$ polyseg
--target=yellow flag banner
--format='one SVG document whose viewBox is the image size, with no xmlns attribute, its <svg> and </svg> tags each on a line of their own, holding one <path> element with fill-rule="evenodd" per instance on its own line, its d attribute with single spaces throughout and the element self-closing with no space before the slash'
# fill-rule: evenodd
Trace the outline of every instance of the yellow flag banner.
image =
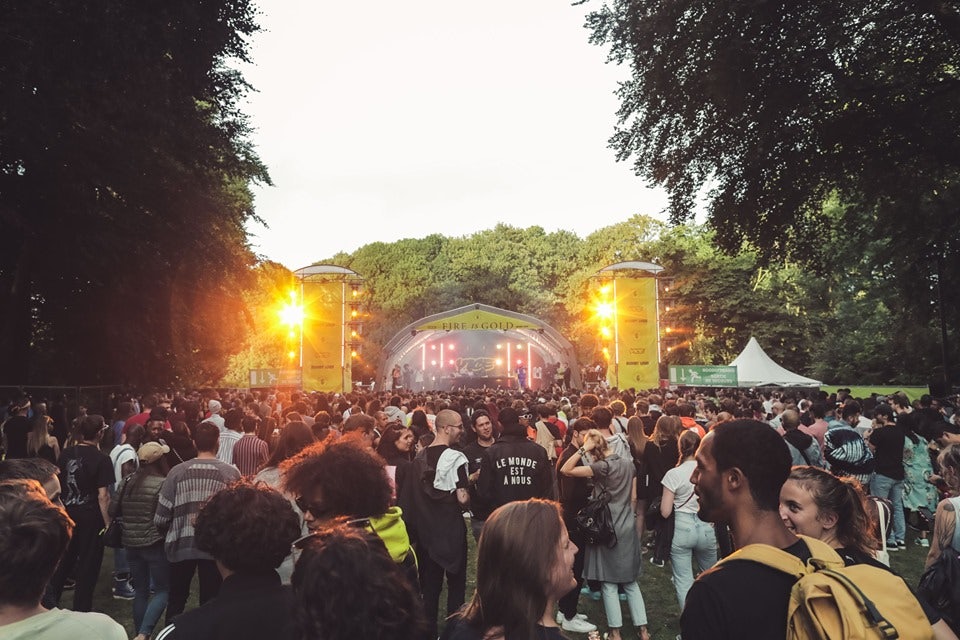
<svg viewBox="0 0 960 640">
<path fill-rule="evenodd" d="M 612 382 L 620 388 L 657 388 L 659 384 L 657 310 L 657 283 L 655 278 L 617 278 L 615 282 L 616 306 L 618 367 L 616 367 L 618 380 Z"/>
<path fill-rule="evenodd" d="M 325 282 L 303 282 L 304 321 L 303 326 L 303 387 L 304 391 L 344 392 L 350 389 L 349 353 L 344 352 L 344 329 L 345 325 L 344 284 L 338 281 Z"/>
</svg>

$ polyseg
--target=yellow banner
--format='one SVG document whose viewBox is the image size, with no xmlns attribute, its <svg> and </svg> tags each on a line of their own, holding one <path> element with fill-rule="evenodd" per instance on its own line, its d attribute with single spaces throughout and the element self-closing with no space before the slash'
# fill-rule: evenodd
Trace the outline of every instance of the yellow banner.
<svg viewBox="0 0 960 640">
<path fill-rule="evenodd" d="M 343 297 L 344 283 L 335 281 L 331 282 L 304 282 L 303 287 L 304 320 L 303 325 L 303 387 L 304 391 L 343 392 L 350 389 L 350 362 L 349 353 L 344 351 L 345 306 Z"/>
<path fill-rule="evenodd" d="M 657 388 L 659 384 L 657 316 L 657 286 L 655 278 L 616 278 L 614 285 L 616 298 L 617 348 L 617 367 L 608 367 L 608 377 L 614 377 L 609 382 L 622 389 L 633 387 L 638 389 Z"/>
<path fill-rule="evenodd" d="M 542 329 L 542 325 L 482 310 L 475 309 L 453 316 L 426 323 L 416 327 L 416 331 L 435 330 L 449 331 L 454 330 L 500 330 L 523 329 Z"/>
</svg>

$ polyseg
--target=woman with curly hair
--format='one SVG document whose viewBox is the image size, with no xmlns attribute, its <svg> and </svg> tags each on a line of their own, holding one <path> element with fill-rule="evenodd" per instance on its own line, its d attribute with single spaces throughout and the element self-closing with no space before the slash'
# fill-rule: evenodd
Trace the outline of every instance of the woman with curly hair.
<svg viewBox="0 0 960 640">
<path fill-rule="evenodd" d="M 305 523 L 310 531 L 317 531 L 342 517 L 350 518 L 360 525 L 368 527 L 380 536 L 394 560 L 410 572 L 413 583 L 416 584 L 416 559 L 410 547 L 409 536 L 399 508 L 391 505 L 393 493 L 382 458 L 360 442 L 342 439 L 329 444 L 318 443 L 306 449 L 282 465 L 284 491 L 296 497 L 296 504 L 303 511 Z"/>
<path fill-rule="evenodd" d="M 291 544 L 301 536 L 299 519 L 286 499 L 278 492 L 264 485 L 241 480 L 211 495 L 195 519 L 195 544 L 197 548 L 213 557 L 223 579 L 218 595 L 198 608 L 178 616 L 173 623 L 159 633 L 156 640 L 227 638 L 237 640 L 270 638 L 280 640 L 292 637 L 292 591 L 282 584 L 276 569 L 290 552 Z"/>
<path fill-rule="evenodd" d="M 382 542 L 370 531 L 344 523 L 340 523 L 316 532 L 295 544 L 300 551 L 292 583 L 294 596 L 293 637 L 298 640 L 353 640 L 359 638 L 367 640 L 421 640 L 426 628 L 422 602 L 419 594 L 387 552 Z"/>
<path fill-rule="evenodd" d="M 501 638 L 505 640 L 558 640 L 563 638 L 554 617 L 555 602 L 577 584 L 573 571 L 574 557 L 578 548 L 570 540 L 557 503 L 538 499 L 510 502 L 498 508 L 487 518 L 478 543 L 477 558 L 476 590 L 471 600 L 448 623 L 440 640 L 479 640 L 489 638 Z"/>
</svg>

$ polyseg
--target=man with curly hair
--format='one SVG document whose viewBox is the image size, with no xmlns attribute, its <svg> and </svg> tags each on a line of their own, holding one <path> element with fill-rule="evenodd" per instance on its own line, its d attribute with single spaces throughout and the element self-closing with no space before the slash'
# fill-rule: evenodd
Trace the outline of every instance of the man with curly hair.
<svg viewBox="0 0 960 640">
<path fill-rule="evenodd" d="M 217 597 L 196 609 L 183 614 L 158 634 L 157 640 L 221 639 L 228 640 L 262 639 L 285 640 L 292 637 L 291 618 L 292 594 L 289 587 L 282 584 L 276 569 L 290 552 L 291 545 L 300 535 L 300 521 L 287 499 L 277 491 L 261 484 L 240 481 L 212 495 L 196 517 L 195 540 L 197 548 L 213 557 L 223 581 Z"/>
<path fill-rule="evenodd" d="M 284 489 L 296 497 L 296 503 L 304 514 L 304 520 L 310 530 L 316 532 L 340 517 L 354 520 L 356 525 L 372 530 L 383 540 L 393 560 L 409 572 L 412 583 L 416 584 L 416 563 L 400 508 L 390 506 L 392 492 L 383 459 L 370 450 L 365 442 L 342 439 L 330 444 L 316 444 L 285 462 L 283 467 Z"/>
</svg>

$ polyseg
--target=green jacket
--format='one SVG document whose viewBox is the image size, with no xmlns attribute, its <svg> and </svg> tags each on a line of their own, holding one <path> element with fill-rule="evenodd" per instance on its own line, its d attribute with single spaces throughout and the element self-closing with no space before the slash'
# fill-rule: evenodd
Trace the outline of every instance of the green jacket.
<svg viewBox="0 0 960 640">
<path fill-rule="evenodd" d="M 156 475 L 137 472 L 122 481 L 110 504 L 109 513 L 113 517 L 120 515 L 123 520 L 123 533 L 122 540 L 124 548 L 141 548 L 151 546 L 164 540 L 164 536 L 158 531 L 154 523 L 154 518 L 160 494 L 165 478 Z M 122 495 L 122 505 L 120 500 Z"/>
</svg>

